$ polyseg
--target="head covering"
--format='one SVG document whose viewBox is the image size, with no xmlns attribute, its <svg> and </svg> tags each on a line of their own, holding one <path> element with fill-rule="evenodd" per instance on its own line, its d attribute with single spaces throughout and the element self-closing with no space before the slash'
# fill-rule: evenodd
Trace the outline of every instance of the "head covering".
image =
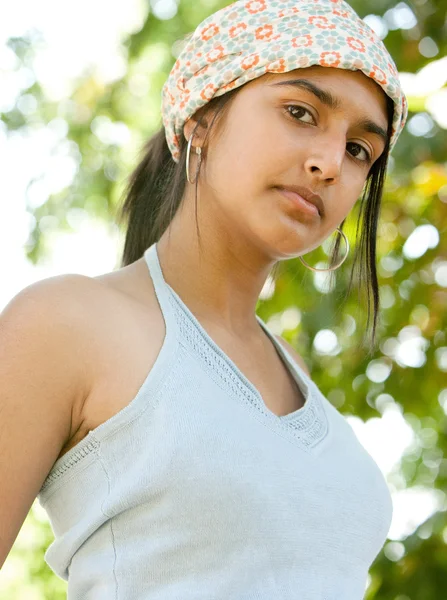
<svg viewBox="0 0 447 600">
<path fill-rule="evenodd" d="M 377 82 L 394 102 L 394 114 L 390 146 L 393 147 L 405 123 L 407 115 L 407 103 L 399 81 L 396 66 L 381 40 L 347 3 L 341 0 L 239 0 L 212 14 L 199 25 L 186 43 L 172 69 L 162 91 L 162 116 L 168 145 L 175 162 L 179 160 L 180 141 L 185 123 L 201 107 L 212 99 L 267 73 L 281 73 L 314 65 L 360 71 Z"/>
</svg>

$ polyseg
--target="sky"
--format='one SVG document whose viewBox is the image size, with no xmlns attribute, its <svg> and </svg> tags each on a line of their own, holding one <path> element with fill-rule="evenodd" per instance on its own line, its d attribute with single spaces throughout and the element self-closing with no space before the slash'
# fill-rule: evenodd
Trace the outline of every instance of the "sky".
<svg viewBox="0 0 447 600">
<path fill-rule="evenodd" d="M 74 3 L 63 0 L 15 0 L 8 3 L 0 21 L 0 112 L 11 110 L 18 101 L 23 114 L 32 114 L 36 102 L 32 95 L 23 93 L 37 77 L 47 97 L 56 102 L 67 100 L 86 68 L 92 68 L 97 78 L 106 84 L 120 78 L 126 70 L 126 59 L 122 41 L 128 34 L 140 30 L 149 9 L 159 18 L 168 19 L 176 13 L 177 5 L 174 0 L 119 0 L 78 0 Z M 52 232 L 49 236 L 52 257 L 46 264 L 32 265 L 25 255 L 26 243 L 36 224 L 29 209 L 43 204 L 49 195 L 69 187 L 78 169 L 67 135 L 67 127 L 64 119 L 55 119 L 50 123 L 10 135 L 0 120 L 0 275 L 0 310 L 22 289 L 35 281 L 63 273 L 77 273 L 93 276 L 116 269 L 121 241 L 117 227 L 98 222 L 81 211 L 70 213 L 69 220 L 75 231 L 71 234 Z M 389 535 L 390 543 L 384 550 L 396 561 L 403 551 L 402 540 L 446 502 L 444 498 L 423 487 L 404 489 L 404 482 L 398 472 L 403 451 L 418 453 L 419 445 L 396 403 L 384 394 L 379 403 L 381 416 L 365 422 L 354 416 L 346 416 L 358 438 L 375 460 L 386 478 L 393 497 L 394 515 Z M 407 125 L 414 136 L 427 135 L 434 122 L 447 129 L 447 90 L 441 89 L 447 81 L 447 57 L 437 57 L 429 38 L 424 38 L 424 51 L 434 56 L 432 63 L 417 74 L 401 73 L 401 81 L 407 96 L 429 95 L 427 111 L 410 119 Z M 6 44 L 9 37 L 21 36 L 28 32 L 40 40 L 33 71 L 22 67 Z M 422 366 L 424 359 L 424 342 L 416 328 L 408 328 L 400 342 L 397 360 L 408 366 Z M 384 19 L 371 15 L 366 20 L 383 37 L 390 28 L 412 26 L 412 13 L 405 3 L 399 3 Z M 416 256 L 437 245 L 440 239 L 436 228 L 426 225 L 416 229 L 402 251 L 409 256 Z M 323 354 L 335 354 L 340 351 L 335 333 L 325 329 L 317 335 L 313 349 Z M 297 307 L 273 319 L 269 325 L 276 334 L 296 326 L 301 317 Z M 106 129 L 98 127 L 98 134 L 118 137 L 123 145 L 130 141 L 127 129 L 105 124 Z M 389 373 L 377 360 L 367 375 L 373 381 L 384 381 Z M 438 283 L 447 288 L 447 262 L 438 266 Z M 272 292 L 271 281 L 267 281 L 263 293 L 266 298 Z M 324 290 L 324 281 L 316 273 L 315 286 Z M 52 230 L 51 216 L 38 225 Z M 26 193 L 27 182 L 39 176 L 30 192 Z M 447 413 L 447 393 L 440 399 Z"/>
</svg>

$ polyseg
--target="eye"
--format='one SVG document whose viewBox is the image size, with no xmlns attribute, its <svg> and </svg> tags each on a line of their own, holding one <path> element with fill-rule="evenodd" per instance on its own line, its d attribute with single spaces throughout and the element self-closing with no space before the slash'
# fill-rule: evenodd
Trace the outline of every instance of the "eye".
<svg viewBox="0 0 447 600">
<path fill-rule="evenodd" d="M 349 146 L 353 146 L 354 148 L 354 153 L 351 152 L 352 156 L 356 159 L 362 162 L 369 163 L 371 162 L 371 155 L 369 151 L 362 145 L 354 142 L 350 142 L 346 145 Z M 361 154 L 363 151 L 363 154 L 364 158 L 361 158 Z"/>
<path fill-rule="evenodd" d="M 286 107 L 287 112 L 292 115 L 292 117 L 296 120 L 306 123 L 310 123 L 314 122 L 314 118 L 311 112 L 303 107 L 299 105 L 291 105 Z M 306 121 L 300 118 L 303 114 L 307 114 L 310 118 L 310 121 Z M 289 109 L 296 109 L 296 115 L 293 115 Z"/>
</svg>

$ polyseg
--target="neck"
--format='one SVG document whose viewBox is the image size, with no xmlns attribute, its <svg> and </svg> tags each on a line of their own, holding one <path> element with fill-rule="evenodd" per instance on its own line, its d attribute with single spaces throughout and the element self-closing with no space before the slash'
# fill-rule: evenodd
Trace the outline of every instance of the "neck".
<svg viewBox="0 0 447 600">
<path fill-rule="evenodd" d="M 224 328 L 229 332 L 239 336 L 250 331 L 259 331 L 259 326 L 256 320 L 256 307 L 258 299 L 274 262 L 261 255 L 260 250 L 253 247 L 240 233 L 219 227 L 218 219 L 213 219 L 212 225 L 199 220 L 200 242 L 197 233 L 197 226 L 194 210 L 192 216 L 185 210 L 179 209 L 170 225 L 157 243 L 157 252 L 165 280 L 177 293 L 202 323 L 207 323 Z"/>
</svg>

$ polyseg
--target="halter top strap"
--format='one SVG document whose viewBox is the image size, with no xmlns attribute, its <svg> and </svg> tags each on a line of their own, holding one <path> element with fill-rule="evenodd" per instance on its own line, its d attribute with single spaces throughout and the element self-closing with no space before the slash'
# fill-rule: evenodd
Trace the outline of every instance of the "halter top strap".
<svg viewBox="0 0 447 600">
<path fill-rule="evenodd" d="M 165 322 L 166 332 L 166 338 L 173 338 L 177 336 L 178 328 L 173 306 L 171 289 L 165 280 L 162 271 L 155 242 L 144 251 L 144 256 L 154 287 L 156 296 Z"/>
</svg>

